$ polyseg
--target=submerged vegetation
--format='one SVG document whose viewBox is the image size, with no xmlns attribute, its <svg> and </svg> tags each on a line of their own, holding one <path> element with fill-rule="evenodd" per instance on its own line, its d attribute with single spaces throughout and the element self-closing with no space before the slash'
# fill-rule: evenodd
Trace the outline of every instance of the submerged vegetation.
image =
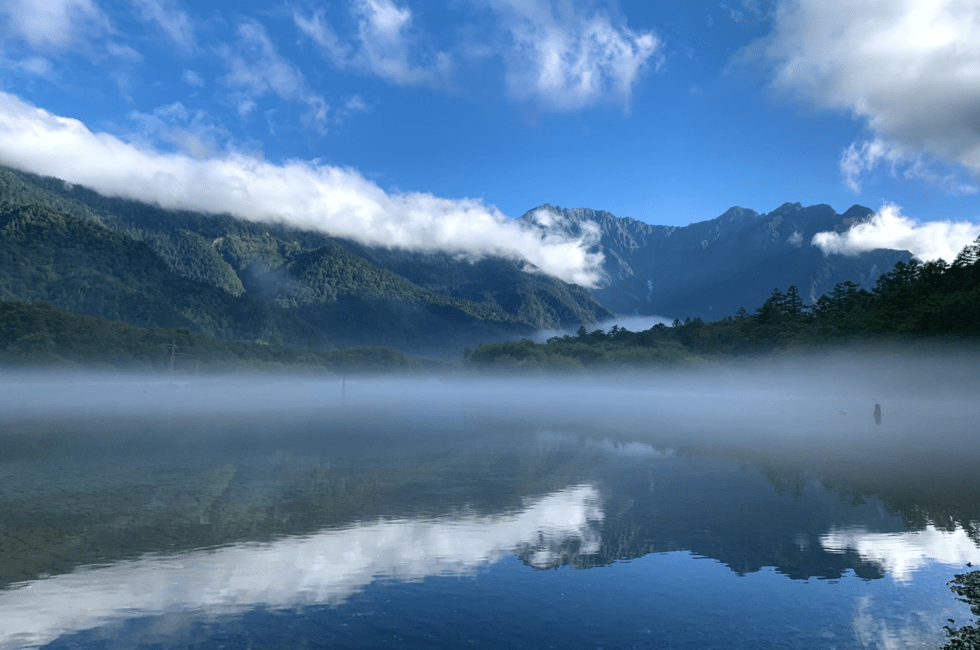
<svg viewBox="0 0 980 650">
<path fill-rule="evenodd" d="M 949 582 L 950 588 L 961 600 L 969 605 L 973 615 L 980 617 L 980 571 L 972 571 L 967 573 L 958 574 Z M 943 646 L 943 650 L 975 650 L 980 649 L 980 629 L 975 624 L 954 628 L 950 626 L 944 627 L 948 637 L 947 643 Z M 954 620 L 950 619 L 950 623 L 956 624 Z"/>
<path fill-rule="evenodd" d="M 566 370 L 588 368 L 628 368 L 652 365 L 696 365 L 724 359 L 765 354 L 787 349 L 857 342 L 939 338 L 976 339 L 980 334 L 980 238 L 962 250 L 951 265 L 941 260 L 923 264 L 916 261 L 897 263 L 890 273 L 880 276 L 873 291 L 862 290 L 853 282 L 838 283 L 833 291 L 806 305 L 798 287 L 790 286 L 785 292 L 778 289 L 752 314 L 743 308 L 735 315 L 710 323 L 698 318 L 675 321 L 672 327 L 660 324 L 640 333 L 615 326 L 608 330 L 580 328 L 575 335 L 555 336 L 540 345 L 531 341 L 485 343 L 466 355 L 466 364 L 478 368 Z"/>
</svg>

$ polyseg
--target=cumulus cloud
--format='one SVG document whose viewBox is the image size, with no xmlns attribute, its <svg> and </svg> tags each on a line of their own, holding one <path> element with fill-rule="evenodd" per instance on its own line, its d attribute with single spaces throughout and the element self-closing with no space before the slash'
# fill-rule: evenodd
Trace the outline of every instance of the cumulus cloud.
<svg viewBox="0 0 980 650">
<path fill-rule="evenodd" d="M 560 110 L 575 110 L 605 101 L 617 101 L 628 107 L 632 97 L 633 88 L 642 73 L 649 68 L 658 69 L 662 63 L 662 42 L 653 32 L 633 30 L 603 11 L 588 12 L 567 2 L 550 0 L 486 0 L 506 28 L 510 44 L 504 58 L 507 69 L 507 80 L 511 93 L 519 99 L 532 99 L 549 108 Z"/>
<path fill-rule="evenodd" d="M 310 108 L 304 117 L 305 122 L 324 131 L 329 107 L 324 99 L 310 90 L 302 73 L 297 67 L 280 55 L 262 25 L 254 21 L 248 21 L 241 24 L 237 31 L 238 43 L 235 49 L 225 46 L 220 50 L 229 71 L 224 80 L 229 87 L 238 90 L 237 101 L 239 114 L 246 115 L 256 107 L 256 99 L 268 94 L 273 94 L 286 101 L 296 101 L 305 104 Z"/>
<path fill-rule="evenodd" d="M 817 233 L 812 239 L 813 244 L 821 249 L 825 255 L 835 254 L 852 255 L 877 249 L 907 250 L 920 260 L 927 261 L 941 259 L 951 263 L 962 249 L 980 235 L 980 225 L 967 222 L 935 221 L 922 223 L 901 214 L 901 209 L 893 204 L 885 203 L 879 211 L 866 221 L 856 224 L 843 233 L 829 232 Z"/>
<path fill-rule="evenodd" d="M 775 86 L 798 93 L 816 105 L 848 111 L 865 120 L 876 139 L 845 152 L 842 167 L 846 182 L 854 189 L 861 173 L 873 165 L 883 144 L 891 161 L 900 159 L 922 167 L 922 153 L 963 167 L 980 177 L 980 65 L 980 11 L 971 0 L 842 0 L 834 3 L 823 0 L 782 1 L 776 9 L 772 34 L 746 50 L 749 56 L 759 55 L 775 63 Z"/>
<path fill-rule="evenodd" d="M 473 257 L 499 255 L 522 260 L 547 273 L 582 286 L 593 286 L 599 277 L 602 255 L 588 251 L 588 242 L 559 234 L 525 230 L 491 207 L 473 199 L 450 200 L 423 193 L 389 194 L 354 170 L 295 160 L 278 165 L 247 155 L 231 153 L 220 158 L 199 160 L 183 154 L 168 154 L 131 144 L 105 133 L 94 133 L 78 120 L 53 115 L 10 94 L 0 93 L 0 163 L 25 170 L 50 175 L 91 188 L 100 193 L 155 203 L 167 208 L 183 208 L 215 213 L 229 213 L 248 220 L 282 222 L 376 245 L 422 250 L 445 251 Z"/>
<path fill-rule="evenodd" d="M 324 54 L 337 66 L 356 68 L 403 86 L 427 85 L 432 86 L 443 85 L 448 78 L 452 62 L 448 54 L 442 52 L 433 54 L 426 52 L 422 43 L 412 32 L 413 14 L 409 8 L 397 5 L 391 0 L 354 0 L 351 6 L 359 27 L 355 43 L 348 43 L 341 40 L 326 19 L 323 10 L 307 16 L 296 10 L 293 17 L 298 29 L 321 47 Z"/>
</svg>

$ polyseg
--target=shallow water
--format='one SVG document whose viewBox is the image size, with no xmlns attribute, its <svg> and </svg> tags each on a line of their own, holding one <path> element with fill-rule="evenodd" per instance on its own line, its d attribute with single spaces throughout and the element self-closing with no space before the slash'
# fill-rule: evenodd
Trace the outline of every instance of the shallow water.
<svg viewBox="0 0 980 650">
<path fill-rule="evenodd" d="M 232 647 L 823 648 L 939 647 L 948 618 L 967 624 L 970 610 L 951 595 L 945 581 L 980 560 L 980 439 L 970 390 L 927 396 L 913 387 L 877 387 L 884 414 L 882 425 L 873 422 L 874 401 L 840 385 L 816 393 L 808 382 L 650 382 L 378 381 L 153 381 L 133 378 L 66 381 L 37 377 L 7 379 L 0 394 L 0 648 Z"/>
</svg>

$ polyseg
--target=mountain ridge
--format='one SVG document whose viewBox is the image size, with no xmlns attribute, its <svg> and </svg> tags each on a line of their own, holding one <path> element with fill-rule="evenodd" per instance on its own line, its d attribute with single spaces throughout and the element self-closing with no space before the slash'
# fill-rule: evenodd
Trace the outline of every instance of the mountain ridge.
<svg viewBox="0 0 980 650">
<path fill-rule="evenodd" d="M 864 288 L 871 288 L 877 278 L 900 261 L 908 261 L 912 255 L 906 251 L 877 250 L 850 257 L 825 255 L 810 243 L 815 232 L 831 230 L 840 232 L 874 214 L 870 209 L 856 204 L 840 215 L 827 203 L 810 206 L 787 202 L 767 214 L 734 205 L 716 218 L 683 226 L 654 225 L 588 208 L 569 209 L 543 204 L 518 218 L 526 228 L 583 237 L 591 242 L 590 251 L 604 254 L 603 275 L 598 287 L 590 291 L 603 304 L 622 315 L 641 315 L 683 318 L 687 316 L 715 319 L 734 314 L 739 308 L 762 304 L 773 288 L 794 285 L 812 302 L 842 281 L 855 281 Z"/>
<path fill-rule="evenodd" d="M 540 273 L 523 273 L 524 264 L 502 259 L 484 265 L 477 274 L 468 262 L 447 256 L 424 256 L 418 260 L 434 277 L 453 267 L 469 280 L 467 289 L 420 285 L 396 271 L 398 254 L 282 224 L 249 222 L 229 216 L 169 210 L 124 199 L 105 197 L 85 188 L 0 167 L 0 207 L 23 216 L 30 211 L 34 237 L 0 239 L 0 296 L 10 300 L 42 301 L 80 313 L 123 320 L 141 326 L 169 326 L 231 339 L 261 341 L 310 348 L 383 344 L 414 354 L 455 355 L 484 341 L 526 337 L 538 329 L 590 325 L 613 316 L 587 292 Z M 81 273 L 85 277 L 66 289 L 61 286 Z"/>
</svg>

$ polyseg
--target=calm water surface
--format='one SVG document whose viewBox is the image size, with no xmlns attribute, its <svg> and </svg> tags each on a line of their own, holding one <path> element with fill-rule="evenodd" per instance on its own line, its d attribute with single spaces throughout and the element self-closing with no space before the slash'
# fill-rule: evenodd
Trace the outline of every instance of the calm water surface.
<svg viewBox="0 0 980 650">
<path fill-rule="evenodd" d="M 674 384 L 427 381 L 265 382 L 59 380 L 6 379 L 0 399 L 0 648 L 526 647 L 537 648 L 938 648 L 948 619 L 969 623 L 969 609 L 950 594 L 945 581 L 980 560 L 980 433 L 971 391 L 937 397 L 883 386 L 873 398 L 843 386 L 815 393 L 811 385 Z M 883 404 L 883 422 L 876 426 L 872 416 L 875 399 Z"/>
</svg>

